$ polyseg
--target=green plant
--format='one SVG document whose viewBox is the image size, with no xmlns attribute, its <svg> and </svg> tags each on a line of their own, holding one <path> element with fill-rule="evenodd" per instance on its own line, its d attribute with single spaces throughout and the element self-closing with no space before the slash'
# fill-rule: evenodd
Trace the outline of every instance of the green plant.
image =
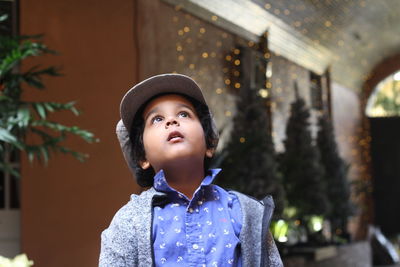
<svg viewBox="0 0 400 267">
<path fill-rule="evenodd" d="M 314 145 L 311 133 L 309 129 L 310 125 L 309 121 L 310 113 L 303 99 L 298 96 L 297 85 L 295 83 L 296 99 L 291 105 L 291 113 L 287 123 L 285 145 L 285 151 L 282 153 L 280 165 L 284 178 L 284 184 L 287 195 L 288 203 L 297 213 L 292 215 L 301 221 L 301 223 L 307 225 L 308 218 L 315 215 L 324 216 L 329 212 L 330 208 L 326 192 L 324 181 L 324 169 L 320 161 L 320 156 L 318 148 Z"/>
<path fill-rule="evenodd" d="M 76 115 L 80 113 L 75 106 L 75 102 L 61 103 L 54 102 L 28 101 L 24 101 L 22 98 L 24 88 L 29 87 L 41 90 L 46 89 L 43 81 L 43 77 L 48 76 L 59 76 L 60 74 L 58 69 L 52 66 L 43 68 L 37 65 L 25 71 L 21 71 L 19 67 L 22 62 L 28 58 L 37 57 L 46 54 L 55 54 L 55 52 L 47 48 L 44 44 L 40 42 L 40 36 L 0 36 L 0 154 L 1 158 L 0 163 L 0 171 L 8 172 L 18 177 L 18 171 L 9 165 L 10 155 L 16 151 L 21 151 L 26 153 L 30 161 L 36 159 L 47 164 L 52 152 L 59 152 L 70 154 L 82 162 L 87 155 L 73 150 L 63 145 L 63 141 L 70 135 L 75 135 L 90 143 L 98 141 L 91 132 L 82 129 L 77 126 L 67 126 L 49 119 L 49 114 L 61 111 L 69 111 Z M 8 17 L 0 16 L 3 21 Z"/>
<path fill-rule="evenodd" d="M 328 199 L 331 205 L 331 209 L 327 215 L 332 227 L 332 232 L 333 236 L 338 234 L 344 236 L 347 234 L 347 224 L 349 217 L 355 213 L 355 207 L 350 198 L 350 183 L 348 180 L 348 174 L 349 166 L 340 156 L 335 138 L 334 130 L 331 119 L 326 116 L 321 116 L 318 123 L 319 127 L 317 138 L 317 144 L 320 152 L 322 165 L 325 171 L 325 175 L 324 179 L 326 183 L 326 190 Z"/>
<path fill-rule="evenodd" d="M 266 99 L 261 96 L 259 91 L 266 82 L 260 82 L 259 86 L 252 86 L 246 82 L 251 71 L 244 69 L 238 69 L 241 74 L 242 85 L 240 89 L 236 89 L 236 101 L 237 111 L 233 119 L 233 129 L 231 133 L 230 139 L 218 156 L 221 163 L 222 171 L 218 178 L 217 182 L 227 188 L 231 188 L 260 199 L 269 194 L 273 196 L 276 208 L 274 214 L 277 218 L 281 214 L 284 204 L 284 191 L 281 182 L 281 176 L 278 169 L 273 141 L 269 129 L 270 122 L 267 113 Z M 242 62 L 250 61 L 252 56 L 249 51 L 243 49 L 237 58 Z M 264 68 L 258 72 L 265 78 L 265 63 L 261 62 L 259 66 Z"/>
</svg>

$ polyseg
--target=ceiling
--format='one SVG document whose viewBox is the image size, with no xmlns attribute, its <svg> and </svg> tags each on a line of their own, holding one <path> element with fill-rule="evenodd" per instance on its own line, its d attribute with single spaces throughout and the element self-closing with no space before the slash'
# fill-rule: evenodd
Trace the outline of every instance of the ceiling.
<svg viewBox="0 0 400 267">
<path fill-rule="evenodd" d="M 221 1 L 207 0 L 163 0 L 176 5 L 180 5 L 183 9 L 245 38 L 251 40 L 256 41 L 265 31 L 269 31 L 269 43 L 272 51 L 281 55 L 321 75 L 329 66 L 334 81 L 356 91 L 360 90 L 364 81 L 375 66 L 385 59 L 393 55 L 400 54 L 400 0 L 267 0 L 225 0 Z"/>
</svg>

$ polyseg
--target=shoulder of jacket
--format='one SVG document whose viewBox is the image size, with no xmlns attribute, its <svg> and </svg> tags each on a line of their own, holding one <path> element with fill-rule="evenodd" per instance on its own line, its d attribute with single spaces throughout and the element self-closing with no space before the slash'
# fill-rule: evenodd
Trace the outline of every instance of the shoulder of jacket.
<svg viewBox="0 0 400 267">
<path fill-rule="evenodd" d="M 256 199 L 256 198 L 237 191 L 231 190 L 227 191 L 237 196 L 239 200 L 242 204 L 254 206 L 263 206 L 267 205 L 273 208 L 275 207 L 274 203 L 273 198 L 271 195 L 267 195 L 264 199 L 260 200 Z"/>
<path fill-rule="evenodd" d="M 138 217 L 141 213 L 146 212 L 151 212 L 151 209 L 147 209 L 144 207 L 151 207 L 152 198 L 158 193 L 154 190 L 149 189 L 149 190 L 144 191 L 140 194 L 133 194 L 130 196 L 130 200 L 118 210 L 113 219 L 115 221 L 131 221 Z"/>
<path fill-rule="evenodd" d="M 242 205 L 249 206 L 263 206 L 263 202 L 253 197 L 237 191 L 231 190 L 227 191 L 237 196 L 238 199 L 241 204 Z"/>
</svg>

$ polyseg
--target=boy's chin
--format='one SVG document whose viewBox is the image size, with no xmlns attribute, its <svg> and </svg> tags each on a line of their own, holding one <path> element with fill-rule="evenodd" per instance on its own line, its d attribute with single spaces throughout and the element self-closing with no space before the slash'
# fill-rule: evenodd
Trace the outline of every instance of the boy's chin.
<svg viewBox="0 0 400 267">
<path fill-rule="evenodd" d="M 167 166 L 172 166 L 185 167 L 185 164 L 188 164 L 192 166 L 194 164 L 204 164 L 204 157 L 199 157 L 198 154 L 186 153 L 182 152 L 178 153 L 172 153 L 169 157 L 165 159 L 162 165 Z"/>
</svg>

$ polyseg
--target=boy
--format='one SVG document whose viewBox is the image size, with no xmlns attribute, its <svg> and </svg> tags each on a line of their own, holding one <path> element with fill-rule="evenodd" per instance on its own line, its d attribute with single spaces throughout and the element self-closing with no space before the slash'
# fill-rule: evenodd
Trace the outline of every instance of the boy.
<svg viewBox="0 0 400 267">
<path fill-rule="evenodd" d="M 142 266 L 283 266 L 280 257 L 268 228 L 273 209 L 273 200 L 269 197 L 260 202 L 235 191 L 227 191 L 211 183 L 220 170 L 216 169 L 208 170 L 208 164 L 216 148 L 218 141 L 218 135 L 215 124 L 200 88 L 191 78 L 178 74 L 165 74 L 152 77 L 138 84 L 128 91 L 122 100 L 120 110 L 122 120 L 117 124 L 117 134 L 126 160 L 130 169 L 134 172 L 139 186 L 152 187 L 138 195 L 132 195 L 131 200 L 116 213 L 108 229 L 103 232 L 99 267 Z"/>
</svg>

